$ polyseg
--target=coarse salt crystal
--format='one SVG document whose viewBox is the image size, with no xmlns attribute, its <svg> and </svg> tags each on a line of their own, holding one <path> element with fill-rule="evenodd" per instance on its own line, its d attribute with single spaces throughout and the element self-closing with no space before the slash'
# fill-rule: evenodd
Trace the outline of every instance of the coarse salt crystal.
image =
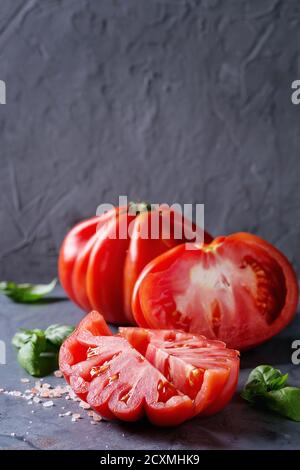
<svg viewBox="0 0 300 470">
<path fill-rule="evenodd" d="M 33 398 L 33 394 L 29 394 L 31 395 L 26 395 L 24 396 L 25 400 L 31 400 Z"/>
<path fill-rule="evenodd" d="M 102 417 L 94 412 L 93 411 L 93 415 L 92 416 L 94 421 L 99 422 L 102 420 Z"/>
<path fill-rule="evenodd" d="M 80 407 L 86 410 L 89 410 L 91 408 L 89 404 L 83 401 L 82 400 L 79 404 Z"/>
<path fill-rule="evenodd" d="M 64 413 L 61 413 L 57 416 L 62 417 L 69 416 L 73 413 L 70 411 L 68 411 Z"/>
<path fill-rule="evenodd" d="M 20 379 L 21 383 L 28 383 L 31 381 L 27 378 L 22 378 Z"/>
<path fill-rule="evenodd" d="M 54 372 L 54 376 L 58 378 L 62 378 L 63 376 L 62 372 L 59 370 L 57 370 Z"/>
<path fill-rule="evenodd" d="M 73 421 L 71 422 L 75 422 L 78 421 L 81 417 L 82 416 L 78 413 L 74 413 L 72 416 L 71 420 Z"/>
<path fill-rule="evenodd" d="M 22 392 L 18 391 L 10 391 L 8 394 L 12 396 L 18 397 L 22 396 Z"/>
<path fill-rule="evenodd" d="M 52 407 L 54 405 L 53 401 L 47 401 L 43 403 L 43 407 L 47 408 L 48 407 Z"/>
</svg>

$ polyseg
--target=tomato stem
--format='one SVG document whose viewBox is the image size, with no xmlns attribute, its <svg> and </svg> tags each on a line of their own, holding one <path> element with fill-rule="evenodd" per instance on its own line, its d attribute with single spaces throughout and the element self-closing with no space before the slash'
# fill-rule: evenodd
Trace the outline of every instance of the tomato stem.
<svg viewBox="0 0 300 470">
<path fill-rule="evenodd" d="M 146 202 L 142 202 L 136 203 L 131 201 L 129 204 L 128 209 L 129 213 L 134 214 L 138 214 L 144 212 L 150 212 L 152 209 L 151 204 Z"/>
</svg>

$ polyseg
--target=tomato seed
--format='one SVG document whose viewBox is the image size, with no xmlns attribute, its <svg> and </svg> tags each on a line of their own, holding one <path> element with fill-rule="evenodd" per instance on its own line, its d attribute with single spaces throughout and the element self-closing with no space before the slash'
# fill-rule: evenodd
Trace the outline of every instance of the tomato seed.
<svg viewBox="0 0 300 470">
<path fill-rule="evenodd" d="M 193 386 L 196 379 L 200 377 L 199 376 L 203 374 L 203 369 L 198 368 L 194 368 L 190 373 L 188 379 L 190 385 Z"/>
<path fill-rule="evenodd" d="M 101 366 L 97 366 L 92 368 L 90 372 L 90 374 L 92 377 L 96 375 L 98 376 L 99 375 L 102 373 L 103 373 L 110 367 L 107 365 L 103 365 Z"/>
<path fill-rule="evenodd" d="M 113 375 L 109 378 L 109 383 L 111 383 L 119 378 L 119 374 L 118 373 Z"/>
<path fill-rule="evenodd" d="M 157 389 L 159 392 L 164 386 L 164 384 L 161 380 L 158 384 Z"/>
<path fill-rule="evenodd" d="M 121 401 L 125 402 L 126 405 L 130 397 L 130 394 L 128 393 L 126 394 L 122 397 L 120 398 L 120 402 Z"/>
<path fill-rule="evenodd" d="M 99 347 L 94 347 L 96 348 L 89 347 L 87 351 L 87 358 L 89 358 L 97 355 L 98 353 L 99 355 Z"/>
</svg>

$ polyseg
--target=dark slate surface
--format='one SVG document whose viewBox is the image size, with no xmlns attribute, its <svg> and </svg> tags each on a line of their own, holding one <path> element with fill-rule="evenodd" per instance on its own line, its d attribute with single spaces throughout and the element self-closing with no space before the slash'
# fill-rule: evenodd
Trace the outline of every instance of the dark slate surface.
<svg viewBox="0 0 300 470">
<path fill-rule="evenodd" d="M 206 203 L 206 227 L 217 234 L 243 230 L 253 231 L 276 243 L 300 267 L 299 145 L 300 141 L 300 107 L 291 104 L 291 82 L 300 78 L 300 8 L 298 0 L 58 0 L 0 0 L 0 78 L 7 82 L 7 105 L 0 107 L 0 189 L 0 279 L 47 281 L 55 275 L 58 248 L 68 228 L 77 220 L 93 214 L 101 202 L 115 202 L 120 194 L 152 202 Z"/>
<path fill-rule="evenodd" d="M 276 243 L 294 262 L 300 274 L 300 225 L 299 180 L 300 108 L 291 104 L 291 81 L 300 78 L 300 8 L 298 0 L 126 0 L 43 0 L 0 0 L 0 79 L 7 83 L 7 105 L 0 105 L 0 279 L 48 281 L 56 274 L 58 248 L 68 228 L 81 218 L 93 215 L 101 202 L 117 202 L 118 195 L 154 202 L 205 203 L 206 228 L 217 234 L 241 230 L 253 231 Z M 252 410 L 238 399 L 216 417 L 195 420 L 173 430 L 157 430 L 145 424 L 127 425 L 106 422 L 92 427 L 87 419 L 74 424 L 67 418 L 58 418 L 60 407 L 49 409 L 37 407 L 35 414 L 23 400 L 0 395 L 0 447 L 19 448 L 198 448 L 294 448 L 299 446 L 299 425 L 268 414 Z M 25 374 L 19 369 L 9 342 L 18 326 L 47 326 L 51 321 L 76 322 L 82 314 L 68 301 L 29 307 L 19 306 L 0 298 L 0 338 L 7 342 L 8 364 L 0 367 L 0 386 L 10 389 L 22 388 L 18 380 Z M 251 367 L 267 361 L 290 371 L 292 381 L 299 384 L 299 368 L 290 364 L 291 342 L 298 337 L 299 319 L 279 337 L 242 358 L 242 383 Z M 64 401 L 70 409 L 78 406 Z"/>
<path fill-rule="evenodd" d="M 246 404 L 236 395 L 232 402 L 220 413 L 212 417 L 195 419 L 174 429 L 158 429 L 145 422 L 133 424 L 125 424 L 114 422 L 102 422 L 95 426 L 90 424 L 90 419 L 86 416 L 77 423 L 72 423 L 69 417 L 59 418 L 57 414 L 69 410 L 78 412 L 78 405 L 65 399 L 55 400 L 55 407 L 46 409 L 39 405 L 28 405 L 25 400 L 0 394 L 0 449 L 146 449 L 259 449 L 300 449 L 300 424 L 283 419 L 268 412 L 257 411 Z M 80 318 L 82 313 L 68 301 L 62 301 L 40 306 L 29 306 L 17 305 L 0 296 L 0 339 L 7 341 L 7 366 L 0 365 L 0 388 L 11 390 L 25 390 L 29 384 L 20 384 L 20 378 L 27 376 L 19 367 L 16 361 L 15 353 L 9 344 L 12 336 L 18 327 L 45 327 L 54 322 L 76 323 Z M 291 365 L 291 344 L 293 340 L 299 338 L 300 316 L 280 335 L 257 349 L 242 355 L 239 392 L 251 368 L 263 363 L 269 363 L 277 366 L 290 374 L 290 382 L 300 386 L 299 366 Z M 63 383 L 63 379 L 51 377 L 45 380 L 53 385 Z M 61 406 L 65 406 L 65 410 L 61 410 Z M 30 413 L 33 408 L 36 413 Z"/>
</svg>

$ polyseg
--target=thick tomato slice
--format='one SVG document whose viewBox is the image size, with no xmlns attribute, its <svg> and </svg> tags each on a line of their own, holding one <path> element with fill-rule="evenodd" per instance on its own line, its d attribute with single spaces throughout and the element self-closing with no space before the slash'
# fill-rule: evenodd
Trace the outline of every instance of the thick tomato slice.
<svg viewBox="0 0 300 470">
<path fill-rule="evenodd" d="M 213 413 L 224 407 L 235 391 L 239 367 L 239 359 L 236 351 L 226 349 L 225 344 L 219 341 L 208 341 L 204 337 L 177 331 L 152 331 L 139 328 L 121 328 L 118 335 L 113 336 L 99 312 L 91 312 L 81 322 L 76 330 L 63 344 L 60 351 L 60 367 L 70 385 L 80 398 L 88 402 L 95 410 L 108 419 L 118 418 L 128 421 L 134 421 L 145 415 L 155 424 L 166 426 L 178 424 L 196 415 Z"/>
<path fill-rule="evenodd" d="M 283 254 L 270 244 L 258 237 L 250 234 L 242 233 L 218 238 L 208 245 L 194 246 L 194 250 L 189 249 L 184 245 L 175 248 L 155 259 L 145 267 L 136 284 L 133 296 L 133 313 L 138 324 L 152 328 L 172 328 L 202 334 L 211 339 L 220 339 L 230 347 L 238 349 L 245 349 L 253 347 L 272 337 L 288 324 L 296 312 L 298 300 L 298 283 L 293 268 Z"/>
<path fill-rule="evenodd" d="M 211 414 L 220 410 L 229 402 L 233 395 L 237 386 L 239 370 L 239 353 L 234 350 L 227 349 L 225 343 L 220 341 L 208 340 L 203 336 L 186 333 L 181 331 L 159 330 L 148 330 L 141 328 L 119 328 L 120 335 L 124 337 L 142 354 L 179 390 L 194 400 L 195 414 Z"/>
<path fill-rule="evenodd" d="M 119 418 L 126 421 L 134 421 L 146 415 L 150 421 L 158 425 L 165 426 L 177 425 L 193 416 L 194 412 L 194 405 L 191 399 L 180 392 L 125 339 L 118 336 L 108 336 L 109 331 L 101 315 L 96 312 L 92 312 L 84 318 L 75 331 L 63 344 L 60 351 L 60 367 L 70 385 L 80 398 L 88 402 L 95 410 L 108 419 Z"/>
</svg>

